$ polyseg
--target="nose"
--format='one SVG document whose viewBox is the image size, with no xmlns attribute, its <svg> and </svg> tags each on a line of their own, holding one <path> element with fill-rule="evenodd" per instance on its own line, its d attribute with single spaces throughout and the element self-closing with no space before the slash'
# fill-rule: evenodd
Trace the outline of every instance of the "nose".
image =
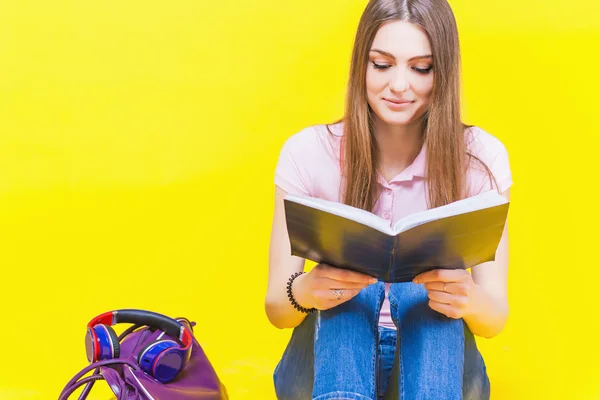
<svg viewBox="0 0 600 400">
<path fill-rule="evenodd" d="M 406 71 L 402 69 L 397 69 L 399 70 L 395 73 L 390 82 L 390 88 L 392 92 L 396 92 L 400 93 L 405 92 L 409 89 L 410 85 L 406 76 Z"/>
</svg>

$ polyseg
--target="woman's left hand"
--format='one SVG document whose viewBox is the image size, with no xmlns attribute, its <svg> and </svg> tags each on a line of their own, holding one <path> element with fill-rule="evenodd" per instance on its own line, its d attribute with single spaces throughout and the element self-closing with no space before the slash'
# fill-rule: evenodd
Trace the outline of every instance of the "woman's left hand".
<svg viewBox="0 0 600 400">
<path fill-rule="evenodd" d="M 414 283 L 423 284 L 428 293 L 429 300 L 429 305 L 432 309 L 441 313 L 450 318 L 459 319 L 472 314 L 475 312 L 474 307 L 476 303 L 474 300 L 477 295 L 479 290 L 479 286 L 475 284 L 470 273 L 466 270 L 449 270 L 439 269 L 426 272 L 419 275 L 413 280 Z"/>
</svg>

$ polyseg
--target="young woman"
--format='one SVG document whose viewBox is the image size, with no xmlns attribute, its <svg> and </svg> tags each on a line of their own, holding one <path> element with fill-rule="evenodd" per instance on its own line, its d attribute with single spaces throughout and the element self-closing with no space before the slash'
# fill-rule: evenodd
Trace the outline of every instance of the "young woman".
<svg viewBox="0 0 600 400">
<path fill-rule="evenodd" d="M 487 399 L 491 390 L 484 363 L 473 336 L 493 337 L 502 330 L 508 315 L 507 287 L 508 237 L 505 229 L 494 261 L 477 266 L 471 270 L 437 270 L 422 274 L 410 283 L 387 284 L 366 276 L 321 264 L 304 274 L 304 260 L 291 255 L 285 220 L 283 200 L 288 193 L 306 195 L 341 202 L 370 211 L 393 223 L 401 217 L 491 190 L 497 190 L 508 199 L 512 178 L 506 150 L 501 142 L 480 128 L 465 125 L 461 122 L 459 86 L 460 57 L 457 29 L 453 13 L 446 0 L 370 0 L 360 21 L 354 45 L 344 118 L 335 124 L 310 127 L 290 137 L 282 149 L 276 170 L 276 199 L 270 251 L 269 279 L 265 305 L 268 318 L 278 328 L 294 328 L 291 339 L 275 372 L 275 388 L 279 399 Z"/>
</svg>

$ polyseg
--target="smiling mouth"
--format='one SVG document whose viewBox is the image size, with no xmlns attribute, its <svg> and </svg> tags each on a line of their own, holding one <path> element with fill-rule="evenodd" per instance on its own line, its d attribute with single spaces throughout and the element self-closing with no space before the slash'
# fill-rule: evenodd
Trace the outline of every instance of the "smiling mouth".
<svg viewBox="0 0 600 400">
<path fill-rule="evenodd" d="M 403 100 L 397 100 L 384 98 L 384 101 L 394 104 L 400 105 L 403 104 L 413 103 L 415 101 Z"/>
<path fill-rule="evenodd" d="M 401 100 L 392 100 L 384 98 L 385 99 L 383 99 L 388 108 L 394 111 L 401 111 L 408 108 L 415 101 Z"/>
</svg>

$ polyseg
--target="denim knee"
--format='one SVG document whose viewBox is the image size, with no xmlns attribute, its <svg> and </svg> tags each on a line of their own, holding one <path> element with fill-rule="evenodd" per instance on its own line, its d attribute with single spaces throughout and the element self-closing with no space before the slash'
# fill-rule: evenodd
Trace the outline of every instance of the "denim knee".
<svg viewBox="0 0 600 400">
<path fill-rule="evenodd" d="M 473 335 L 465 323 L 464 331 L 465 333 L 465 344 L 463 386 L 463 400 L 488 400 L 490 397 L 490 383 L 485 363 L 482 356 L 477 347 L 475 339 Z"/>
<path fill-rule="evenodd" d="M 276 367 L 273 376 L 275 390 L 277 399 L 282 400 L 302 400 L 311 399 L 312 395 L 314 378 L 314 355 L 313 351 L 314 345 L 315 314 L 309 314 L 301 324 L 294 329 L 283 355 Z"/>
</svg>

